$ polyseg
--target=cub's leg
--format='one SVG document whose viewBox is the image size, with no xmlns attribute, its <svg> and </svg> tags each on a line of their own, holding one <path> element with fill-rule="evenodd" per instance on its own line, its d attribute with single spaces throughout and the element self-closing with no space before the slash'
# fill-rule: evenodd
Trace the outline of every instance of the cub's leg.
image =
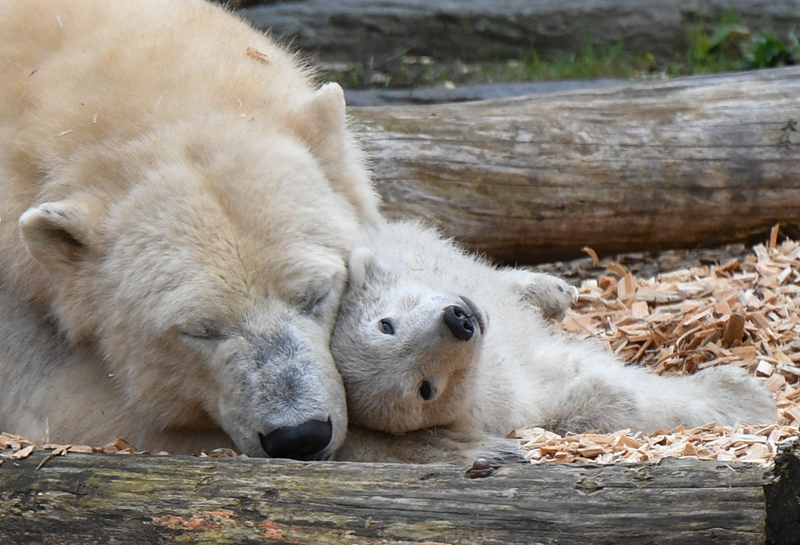
<svg viewBox="0 0 800 545">
<path fill-rule="evenodd" d="M 393 435 L 350 425 L 344 445 L 333 455 L 335 460 L 366 462 L 427 463 L 453 462 L 471 464 L 478 458 L 484 458 L 495 464 L 525 460 L 519 441 L 502 437 L 497 437 L 474 431 L 456 431 L 444 428 L 439 428 L 420 430 L 400 435 Z"/>
<path fill-rule="evenodd" d="M 773 397 L 763 385 L 741 368 L 726 366 L 715 367 L 696 374 L 674 377 L 660 377 L 640 367 L 607 367 L 599 366 L 575 377 L 561 395 L 556 397 L 545 414 L 545 420 L 542 425 L 559 433 L 572 432 L 578 433 L 596 429 L 605 432 L 609 432 L 627 428 L 637 431 L 651 432 L 661 428 L 672 429 L 681 425 L 691 428 L 714 422 L 720 425 L 733 425 L 738 422 L 752 424 L 768 424 L 776 421 L 777 413 Z"/>
</svg>

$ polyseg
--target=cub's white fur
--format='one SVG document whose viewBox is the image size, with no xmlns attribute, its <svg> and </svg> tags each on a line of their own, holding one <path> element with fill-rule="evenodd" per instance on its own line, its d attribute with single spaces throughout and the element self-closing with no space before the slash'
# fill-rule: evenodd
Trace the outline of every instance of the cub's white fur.
<svg viewBox="0 0 800 545">
<path fill-rule="evenodd" d="M 637 366 L 626 366 L 595 342 L 578 340 L 547 325 L 532 304 L 538 303 L 552 313 L 567 306 L 573 294 L 559 279 L 517 270 L 497 270 L 416 223 L 397 222 L 370 231 L 368 247 L 355 250 L 350 257 L 350 283 L 342 299 L 331 346 L 346 387 L 350 422 L 364 428 L 397 434 L 432 428 L 448 442 L 452 432 L 481 432 L 497 438 L 518 427 L 537 423 L 558 432 L 611 431 L 626 428 L 645 431 L 681 426 L 696 426 L 715 421 L 722 426 L 740 421 L 754 424 L 775 421 L 777 411 L 766 388 L 739 368 L 723 366 L 687 376 L 663 378 Z M 372 459 L 396 458 L 404 440 L 401 436 L 376 447 L 369 454 Z M 464 316 L 453 332 L 447 308 L 459 308 Z M 429 446 L 421 460 L 436 458 L 435 447 Z M 406 441 L 413 446 L 421 441 L 418 433 Z M 358 457 L 345 447 L 341 457 Z M 415 459 L 414 446 L 409 447 L 406 458 Z M 441 455 L 447 455 L 454 449 L 443 445 Z"/>
</svg>

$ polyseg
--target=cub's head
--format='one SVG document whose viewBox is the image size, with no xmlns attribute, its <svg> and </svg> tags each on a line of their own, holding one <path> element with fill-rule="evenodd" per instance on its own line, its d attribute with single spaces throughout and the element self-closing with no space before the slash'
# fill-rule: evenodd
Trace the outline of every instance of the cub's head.
<svg viewBox="0 0 800 545">
<path fill-rule="evenodd" d="M 331 342 L 331 350 L 345 384 L 350 422 L 376 430 L 399 433 L 450 423 L 462 412 L 472 364 L 478 356 L 487 325 L 485 314 L 466 296 L 439 292 L 380 262 L 371 249 L 357 248 L 351 255 L 349 261 L 349 283 L 342 298 Z"/>
</svg>

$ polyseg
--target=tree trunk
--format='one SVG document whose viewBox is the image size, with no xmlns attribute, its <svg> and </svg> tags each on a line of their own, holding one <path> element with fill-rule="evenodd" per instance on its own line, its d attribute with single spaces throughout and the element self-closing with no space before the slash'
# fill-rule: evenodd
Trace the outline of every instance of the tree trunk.
<svg viewBox="0 0 800 545">
<path fill-rule="evenodd" d="M 776 479 L 767 471 L 747 464 L 668 459 L 659 464 L 603 465 L 507 465 L 487 478 L 467 479 L 464 469 L 454 465 L 359 464 L 338 462 L 312 463 L 274 460 L 71 454 L 51 459 L 37 471 L 46 454 L 38 451 L 25 460 L 7 460 L 0 467 L 0 542 L 7 544 L 171 543 L 184 541 L 211 543 L 406 543 L 423 541 L 441 543 L 520 543 L 619 544 L 764 543 L 765 534 L 773 545 L 797 544 L 798 498 L 792 487 L 800 478 L 800 462 L 796 449 L 783 454 L 775 470 Z"/>
<path fill-rule="evenodd" d="M 431 56 L 441 60 L 491 61 L 507 58 L 518 58 L 534 49 L 543 58 L 574 53 L 589 44 L 614 44 L 623 39 L 626 48 L 640 53 L 649 52 L 657 56 L 672 56 L 686 48 L 686 24 L 705 20 L 717 22 L 729 11 L 737 12 L 746 25 L 780 31 L 791 29 L 800 12 L 800 2 L 796 0 L 467 0 L 440 2 L 425 0 L 384 0 L 377 2 L 358 0 L 298 0 L 245 8 L 240 12 L 258 27 L 267 30 L 326 60 L 361 61 L 366 66 L 403 53 Z"/>
<path fill-rule="evenodd" d="M 350 109 L 373 163 L 376 181 L 389 217 L 423 217 L 442 227 L 444 231 L 496 259 L 512 263 L 528 263 L 576 257 L 586 245 L 601 253 L 665 249 L 741 241 L 753 231 L 780 222 L 800 222 L 800 134 L 793 131 L 800 116 L 800 67 L 634 83 L 611 89 L 596 89 L 463 104 L 354 108 Z"/>
</svg>

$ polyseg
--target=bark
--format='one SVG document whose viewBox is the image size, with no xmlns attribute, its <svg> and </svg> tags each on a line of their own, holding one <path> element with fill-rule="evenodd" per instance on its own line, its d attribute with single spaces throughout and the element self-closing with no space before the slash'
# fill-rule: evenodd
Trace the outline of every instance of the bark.
<svg viewBox="0 0 800 545">
<path fill-rule="evenodd" d="M 610 89 L 592 89 L 462 104 L 354 108 L 350 110 L 373 164 L 376 182 L 389 217 L 422 217 L 442 227 L 445 232 L 495 259 L 511 263 L 529 263 L 577 257 L 587 245 L 602 253 L 653 250 L 744 241 L 752 232 L 780 222 L 793 223 L 800 220 L 800 134 L 792 130 L 800 116 L 800 67 L 634 83 Z"/>
<path fill-rule="evenodd" d="M 661 463 L 606 466 L 550 465 L 507 465 L 486 478 L 468 478 L 463 467 L 452 465 L 361 464 L 336 462 L 314 463 L 256 459 L 208 459 L 130 455 L 70 455 L 51 459 L 37 471 L 46 453 L 36 452 L 26 460 L 7 460 L 0 467 L 0 542 L 7 544 L 56 543 L 341 543 L 521 543 L 620 544 L 763 543 L 766 534 L 774 545 L 793 543 L 786 517 L 770 513 L 798 515 L 796 490 L 776 491 L 766 503 L 764 486 L 776 482 L 771 472 L 747 464 L 668 459 Z M 791 486 L 799 477 L 797 450 L 785 452 L 775 474 Z"/>
<path fill-rule="evenodd" d="M 800 545 L 800 440 L 796 442 L 778 454 L 772 477 L 764 488 L 765 492 L 767 512 L 766 519 L 766 545 Z"/>
<path fill-rule="evenodd" d="M 461 0 L 457 1 L 405 0 L 298 0 L 247 7 L 240 12 L 258 27 L 267 30 L 326 60 L 362 61 L 367 67 L 371 62 L 403 53 L 431 56 L 441 60 L 489 61 L 506 58 L 518 58 L 535 48 L 538 55 L 545 58 L 572 53 L 589 44 L 613 44 L 623 40 L 628 50 L 670 56 L 686 48 L 686 24 L 701 21 L 717 22 L 729 11 L 738 13 L 744 23 L 756 29 L 771 28 L 778 32 L 792 28 L 800 13 L 800 0 Z"/>
</svg>

